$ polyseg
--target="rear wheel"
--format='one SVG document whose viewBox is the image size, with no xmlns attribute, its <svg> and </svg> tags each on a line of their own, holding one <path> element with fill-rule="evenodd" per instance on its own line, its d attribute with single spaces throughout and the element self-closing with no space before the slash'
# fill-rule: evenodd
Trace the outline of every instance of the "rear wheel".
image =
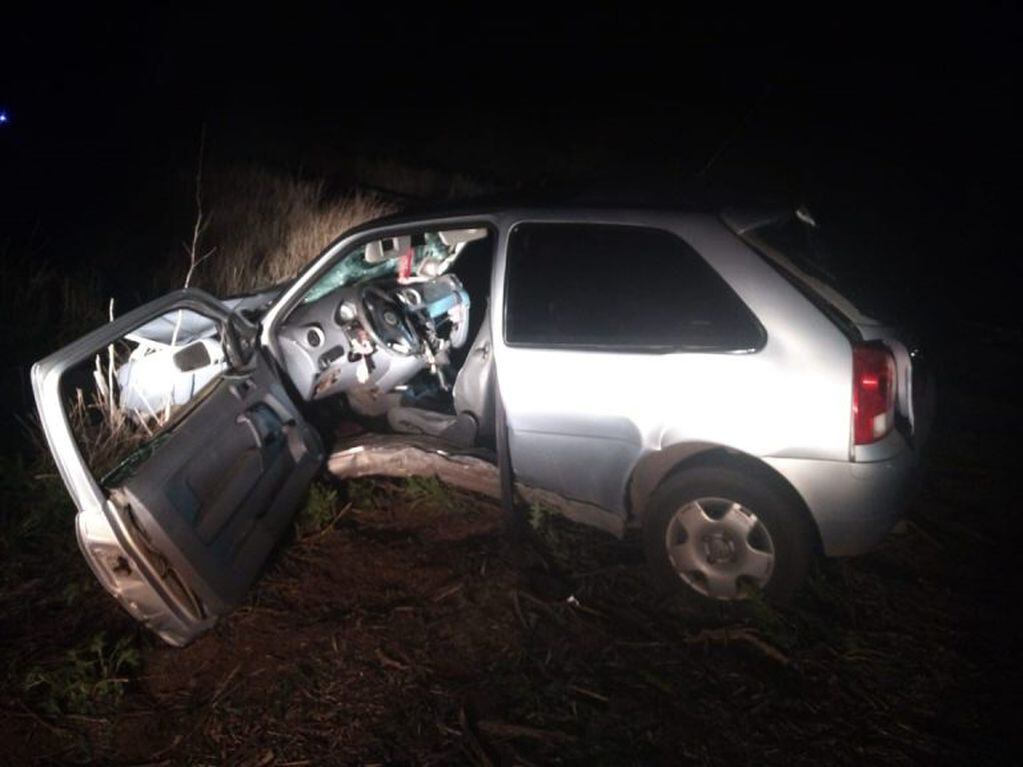
<svg viewBox="0 0 1023 767">
<path fill-rule="evenodd" d="M 813 556 L 813 535 L 809 524 L 801 510 L 792 506 L 772 483 L 754 475 L 720 467 L 698 467 L 669 477 L 655 492 L 649 504 L 644 523 L 644 545 L 647 559 L 657 580 L 670 588 L 687 588 L 708 599 L 730 601 L 743 599 L 758 591 L 773 601 L 784 601 L 791 597 L 803 581 Z"/>
</svg>

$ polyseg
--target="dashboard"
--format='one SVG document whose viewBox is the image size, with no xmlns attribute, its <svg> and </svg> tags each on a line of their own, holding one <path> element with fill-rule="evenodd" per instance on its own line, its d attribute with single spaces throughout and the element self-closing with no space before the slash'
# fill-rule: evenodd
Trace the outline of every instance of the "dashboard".
<svg viewBox="0 0 1023 767">
<path fill-rule="evenodd" d="M 299 305 L 277 331 L 278 340 L 287 374 L 303 398 L 310 401 L 360 389 L 386 392 L 406 382 L 423 370 L 434 366 L 435 359 L 449 348 L 459 348 L 467 340 L 470 300 L 458 276 L 448 273 L 433 278 L 399 282 L 393 278 L 373 280 L 337 288 L 311 302 Z"/>
</svg>

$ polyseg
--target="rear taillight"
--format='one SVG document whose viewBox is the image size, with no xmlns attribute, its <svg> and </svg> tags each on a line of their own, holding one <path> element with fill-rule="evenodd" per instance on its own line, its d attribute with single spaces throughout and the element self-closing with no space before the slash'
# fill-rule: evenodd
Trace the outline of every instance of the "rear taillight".
<svg viewBox="0 0 1023 767">
<path fill-rule="evenodd" d="M 872 444 L 890 433 L 894 426 L 896 385 L 894 356 L 884 346 L 873 344 L 861 344 L 853 346 L 853 398 L 852 402 L 854 445 Z"/>
</svg>

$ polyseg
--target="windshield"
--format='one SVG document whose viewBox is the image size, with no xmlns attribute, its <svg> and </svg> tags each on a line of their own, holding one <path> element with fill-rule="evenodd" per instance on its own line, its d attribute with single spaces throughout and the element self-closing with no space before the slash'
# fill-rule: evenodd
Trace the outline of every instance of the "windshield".
<svg viewBox="0 0 1023 767">
<path fill-rule="evenodd" d="M 394 249 L 394 256 L 381 258 L 381 253 L 379 249 L 371 253 L 373 243 L 360 246 L 349 252 L 315 282 L 303 299 L 302 303 L 312 302 L 340 287 L 390 276 L 401 277 L 403 269 L 407 269 L 409 279 L 432 277 L 444 273 L 451 264 L 459 248 L 445 245 L 439 232 L 427 232 L 408 238 L 408 247 Z"/>
</svg>

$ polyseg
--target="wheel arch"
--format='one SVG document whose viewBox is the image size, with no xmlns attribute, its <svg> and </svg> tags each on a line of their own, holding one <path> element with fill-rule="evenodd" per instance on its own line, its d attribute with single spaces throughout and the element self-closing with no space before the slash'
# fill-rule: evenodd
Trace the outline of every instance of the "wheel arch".
<svg viewBox="0 0 1023 767">
<path fill-rule="evenodd" d="M 676 444 L 651 453 L 641 459 L 633 469 L 628 485 L 627 505 L 630 525 L 641 528 L 646 507 L 654 493 L 666 480 L 683 472 L 700 467 L 718 467 L 736 470 L 756 477 L 772 486 L 786 498 L 787 502 L 804 520 L 812 531 L 816 551 L 824 551 L 818 526 L 804 499 L 792 484 L 778 471 L 757 457 L 719 444 L 700 442 L 689 442 Z"/>
</svg>

